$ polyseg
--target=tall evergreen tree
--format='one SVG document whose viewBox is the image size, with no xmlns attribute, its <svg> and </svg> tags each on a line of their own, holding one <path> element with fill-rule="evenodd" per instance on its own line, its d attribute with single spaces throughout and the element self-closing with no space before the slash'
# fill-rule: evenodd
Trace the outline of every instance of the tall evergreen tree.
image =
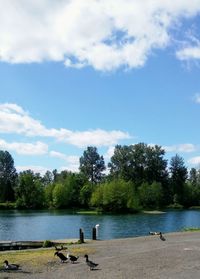
<svg viewBox="0 0 200 279">
<path fill-rule="evenodd" d="M 16 170 L 14 166 L 14 161 L 12 157 L 8 151 L 2 151 L 1 149 L 0 154 L 0 201 L 2 202 L 9 201 L 13 201 L 14 199 L 14 187 L 15 189 L 17 175 Z"/>
<path fill-rule="evenodd" d="M 170 180 L 173 191 L 174 198 L 174 202 L 177 203 L 183 204 L 184 194 L 184 189 L 187 177 L 187 169 L 185 166 L 183 158 L 176 154 L 175 156 L 171 158 L 170 165 L 170 173 L 171 175 Z"/>
<path fill-rule="evenodd" d="M 99 155 L 96 147 L 90 146 L 84 151 L 83 156 L 80 157 L 80 166 L 79 168 L 82 174 L 84 174 L 90 182 L 94 184 L 100 182 L 103 176 L 103 172 L 105 169 L 105 164 L 103 156 L 101 156 Z"/>
</svg>

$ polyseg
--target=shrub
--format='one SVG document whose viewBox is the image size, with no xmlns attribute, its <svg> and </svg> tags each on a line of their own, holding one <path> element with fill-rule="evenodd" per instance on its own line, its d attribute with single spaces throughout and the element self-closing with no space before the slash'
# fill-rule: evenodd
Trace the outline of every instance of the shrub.
<svg viewBox="0 0 200 279">
<path fill-rule="evenodd" d="M 49 240 L 45 240 L 43 243 L 43 248 L 45 248 L 52 247 L 53 243 Z"/>
</svg>

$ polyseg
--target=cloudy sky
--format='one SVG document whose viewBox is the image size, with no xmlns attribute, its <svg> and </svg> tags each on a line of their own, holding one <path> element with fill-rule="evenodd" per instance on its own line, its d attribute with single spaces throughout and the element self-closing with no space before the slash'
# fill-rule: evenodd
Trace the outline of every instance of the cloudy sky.
<svg viewBox="0 0 200 279">
<path fill-rule="evenodd" d="M 31 169 L 43 173 L 47 170 L 57 169 L 59 171 L 65 169 L 77 171 L 80 157 L 88 146 L 96 146 L 100 155 L 108 161 L 116 144 L 127 145 L 142 142 L 161 145 L 166 151 L 166 158 L 169 159 L 177 153 L 183 157 L 187 166 L 200 168 L 200 131 L 199 127 L 200 107 L 200 0 L 72 0 L 0 0 L 0 150 L 8 150 L 14 159 L 17 170 Z"/>
</svg>

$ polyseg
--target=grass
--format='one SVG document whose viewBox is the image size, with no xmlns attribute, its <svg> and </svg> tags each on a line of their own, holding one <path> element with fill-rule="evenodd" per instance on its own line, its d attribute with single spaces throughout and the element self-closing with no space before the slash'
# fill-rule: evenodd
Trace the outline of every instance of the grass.
<svg viewBox="0 0 200 279">
<path fill-rule="evenodd" d="M 200 228 L 198 227 L 186 227 L 185 229 L 184 227 L 182 231 L 187 232 L 200 231 Z"/>
<path fill-rule="evenodd" d="M 164 211 L 156 210 L 144 210 L 141 212 L 148 214 L 161 214 L 166 213 Z"/>
<path fill-rule="evenodd" d="M 0 203 L 0 209 L 15 209 L 16 208 L 16 204 L 11 202 L 3 202 L 5 203 Z"/>
<path fill-rule="evenodd" d="M 28 270 L 33 270 L 36 272 L 40 272 L 49 266 L 54 266 L 55 264 L 60 262 L 60 260 L 56 257 L 54 257 L 55 249 L 51 248 L 47 249 L 28 250 L 24 251 L 11 251 L 1 252 L 0 255 L 0 269 L 3 265 L 3 262 L 6 260 L 11 263 L 15 263 L 20 265 L 23 270 L 23 267 Z M 87 253 L 93 254 L 95 251 L 94 249 L 85 247 L 77 247 L 71 248 L 70 246 L 70 253 L 71 253 L 80 257 Z M 67 250 L 63 252 L 65 255 Z"/>
<path fill-rule="evenodd" d="M 91 215 L 96 214 L 100 214 L 98 211 L 94 210 L 82 210 L 75 212 L 78 214 L 87 214 Z"/>
</svg>

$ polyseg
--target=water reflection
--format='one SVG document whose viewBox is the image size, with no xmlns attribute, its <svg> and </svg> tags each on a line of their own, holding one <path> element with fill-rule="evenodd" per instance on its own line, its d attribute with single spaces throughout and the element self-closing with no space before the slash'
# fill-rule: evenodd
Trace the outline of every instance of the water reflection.
<svg viewBox="0 0 200 279">
<path fill-rule="evenodd" d="M 77 215 L 65 210 L 53 210 L 49 211 L 45 210 L 39 211 L 20 211 L 14 210 L 4 211 L 0 210 L 0 240 L 39 240 L 50 239 L 79 238 L 79 229 L 82 228 L 86 238 L 92 239 L 92 229 L 96 224 L 100 224 L 99 231 L 99 235 L 100 239 L 108 239 L 128 237 L 147 235 L 149 231 L 159 231 L 166 232 L 179 231 L 185 227 L 200 227 L 200 211 L 196 210 L 192 210 L 168 211 L 163 214 L 143 214 L 111 215 Z"/>
</svg>

